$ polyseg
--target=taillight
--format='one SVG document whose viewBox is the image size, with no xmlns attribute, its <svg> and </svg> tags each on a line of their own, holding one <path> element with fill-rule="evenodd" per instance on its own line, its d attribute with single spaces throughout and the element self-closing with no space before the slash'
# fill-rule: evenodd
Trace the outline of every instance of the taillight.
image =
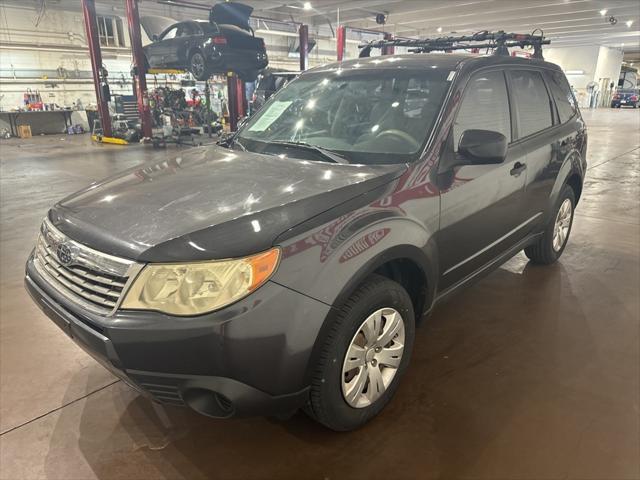
<svg viewBox="0 0 640 480">
<path fill-rule="evenodd" d="M 215 36 L 211 38 L 213 45 L 226 45 L 227 43 L 227 39 L 223 36 Z"/>
</svg>

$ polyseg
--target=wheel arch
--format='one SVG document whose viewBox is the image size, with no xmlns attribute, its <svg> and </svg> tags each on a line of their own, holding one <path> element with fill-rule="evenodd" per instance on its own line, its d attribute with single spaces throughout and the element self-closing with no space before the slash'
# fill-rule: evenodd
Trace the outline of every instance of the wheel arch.
<svg viewBox="0 0 640 480">
<path fill-rule="evenodd" d="M 577 205 L 582 193 L 583 185 L 583 178 L 579 173 L 574 171 L 574 172 L 570 174 L 565 183 L 571 187 L 574 192 L 576 204 Z"/>
<path fill-rule="evenodd" d="M 582 192 L 585 171 L 584 170 L 583 164 L 580 153 L 575 151 L 567 157 L 561 166 L 551 193 L 550 198 L 549 209 L 552 208 L 565 185 L 569 185 L 573 190 L 576 197 L 576 204 L 577 204 Z"/>
<path fill-rule="evenodd" d="M 337 296 L 318 333 L 306 368 L 305 380 L 310 381 L 321 351 L 323 340 L 340 311 L 339 307 L 348 299 L 367 278 L 374 274 L 382 275 L 401 284 L 408 292 L 414 305 L 415 321 L 418 322 L 431 307 L 435 296 L 437 269 L 430 256 L 425 251 L 431 250 L 429 245 L 425 250 L 413 245 L 397 245 L 384 251 L 372 258 L 357 271 L 343 287 Z"/>
</svg>

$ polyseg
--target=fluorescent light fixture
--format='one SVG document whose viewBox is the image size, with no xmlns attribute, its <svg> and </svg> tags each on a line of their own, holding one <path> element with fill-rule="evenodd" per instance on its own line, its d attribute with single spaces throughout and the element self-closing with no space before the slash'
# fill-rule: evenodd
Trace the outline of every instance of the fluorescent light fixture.
<svg viewBox="0 0 640 480">
<path fill-rule="evenodd" d="M 629 20 L 626 22 L 626 26 L 629 27 L 631 27 L 632 23 L 633 25 L 633 20 Z"/>
<path fill-rule="evenodd" d="M 304 2 L 303 6 L 304 10 L 311 10 L 312 8 L 312 7 L 311 3 L 307 1 L 308 2 Z"/>
<path fill-rule="evenodd" d="M 567 75 L 584 75 L 585 71 L 583 70 L 566 70 L 565 73 Z"/>
<path fill-rule="evenodd" d="M 607 9 L 601 9 L 603 10 L 599 10 L 601 11 L 599 12 L 601 16 L 605 16 L 607 12 Z"/>
</svg>

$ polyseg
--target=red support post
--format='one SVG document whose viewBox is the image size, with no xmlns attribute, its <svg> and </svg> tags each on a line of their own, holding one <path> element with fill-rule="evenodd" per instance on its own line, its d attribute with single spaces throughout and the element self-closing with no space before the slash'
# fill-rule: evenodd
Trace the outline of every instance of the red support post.
<svg viewBox="0 0 640 480">
<path fill-rule="evenodd" d="M 135 90 L 138 106 L 138 110 L 141 120 L 143 139 L 150 139 L 152 136 L 152 125 L 146 81 L 146 63 L 142 45 L 138 4 L 137 0 L 126 0 L 126 9 L 129 33 L 135 71 L 134 82 Z"/>
<path fill-rule="evenodd" d="M 308 25 L 302 24 L 299 28 L 299 38 L 300 60 L 300 70 L 303 71 L 308 68 Z"/>
<path fill-rule="evenodd" d="M 344 55 L 346 44 L 346 26 L 338 26 L 336 31 L 337 49 L 337 60 L 342 62 Z"/>
<path fill-rule="evenodd" d="M 395 47 L 393 46 L 387 46 L 382 48 L 381 54 L 384 55 L 393 55 L 395 51 Z M 389 33 L 385 33 L 383 38 L 385 39 L 383 40 L 392 40 L 394 39 L 393 34 Z"/>
<path fill-rule="evenodd" d="M 242 110 L 239 106 L 242 99 L 240 89 L 242 82 L 235 73 L 229 72 L 227 75 L 227 108 L 229 111 L 229 129 L 234 133 L 238 128 L 238 119 Z"/>
<path fill-rule="evenodd" d="M 94 0 L 81 0 L 86 36 L 89 50 L 92 68 L 92 72 L 97 103 L 103 134 L 106 137 L 112 137 L 112 132 L 111 119 L 109 114 L 108 101 L 104 97 L 102 89 L 101 77 L 102 61 L 96 17 L 95 3 Z"/>
</svg>

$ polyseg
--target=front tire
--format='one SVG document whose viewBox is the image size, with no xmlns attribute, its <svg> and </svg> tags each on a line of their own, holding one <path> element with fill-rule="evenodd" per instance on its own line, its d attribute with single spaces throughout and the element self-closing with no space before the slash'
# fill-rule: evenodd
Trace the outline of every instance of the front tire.
<svg viewBox="0 0 640 480">
<path fill-rule="evenodd" d="M 314 371 L 308 404 L 305 408 L 306 413 L 319 422 L 335 431 L 348 431 L 360 427 L 381 411 L 391 399 L 409 362 L 415 334 L 415 318 L 412 302 L 406 290 L 398 283 L 378 275 L 373 275 L 344 303 L 322 342 L 319 361 Z"/>
<path fill-rule="evenodd" d="M 549 265 L 555 262 L 562 254 L 567 243 L 573 223 L 574 211 L 576 201 L 574 191 L 569 185 L 565 185 L 562 190 L 550 221 L 545 230 L 543 235 L 535 244 L 528 247 L 524 250 L 526 256 L 534 263 L 544 265 Z"/>
</svg>

